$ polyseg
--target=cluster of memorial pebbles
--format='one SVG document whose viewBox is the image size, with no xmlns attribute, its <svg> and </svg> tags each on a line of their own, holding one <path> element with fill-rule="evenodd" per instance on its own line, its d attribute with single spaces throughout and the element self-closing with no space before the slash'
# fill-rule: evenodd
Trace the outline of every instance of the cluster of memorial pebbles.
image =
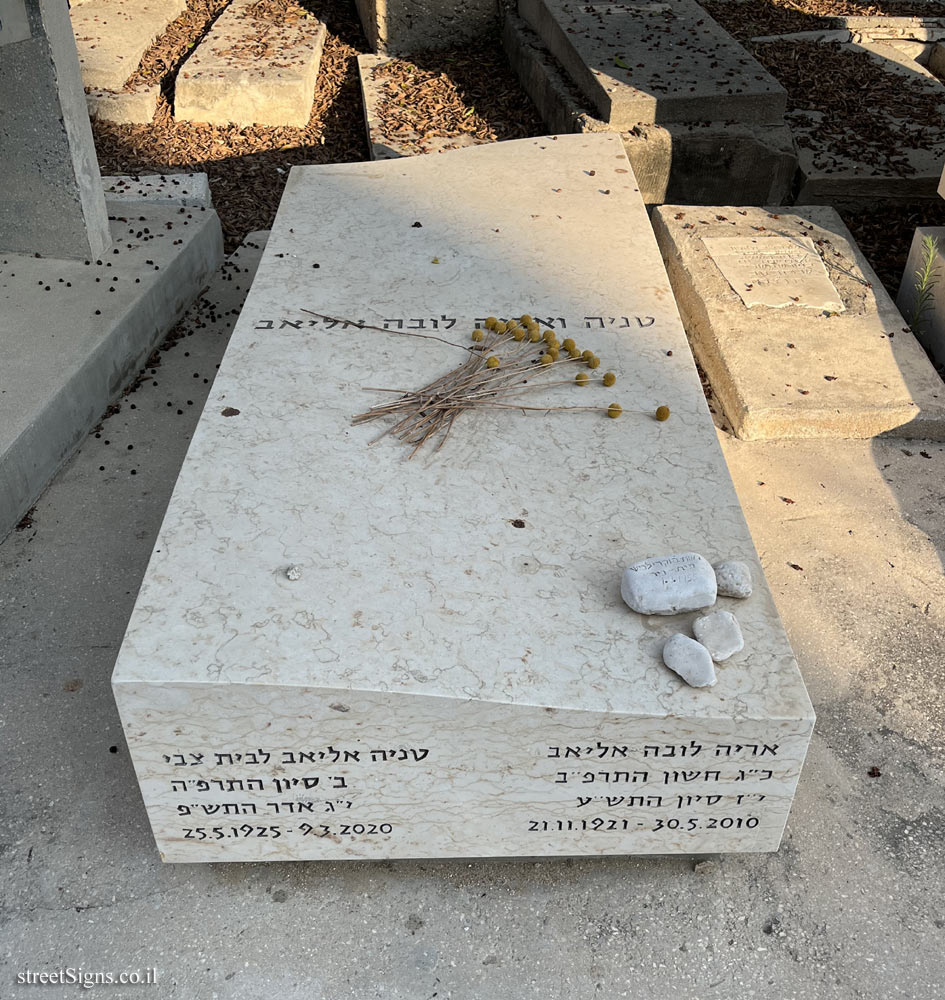
<svg viewBox="0 0 945 1000">
<path fill-rule="evenodd" d="M 621 597 L 633 611 L 646 615 L 670 615 L 706 609 L 714 605 L 718 596 L 744 599 L 752 594 L 752 582 L 750 568 L 744 562 L 729 560 L 712 565 L 699 553 L 689 552 L 637 562 L 626 568 L 621 579 Z M 676 632 L 664 644 L 662 654 L 664 664 L 693 687 L 707 687 L 716 684 L 715 663 L 724 661 L 744 648 L 744 640 L 736 617 L 729 611 L 719 610 L 696 618 L 691 625 L 695 638 Z"/>
</svg>

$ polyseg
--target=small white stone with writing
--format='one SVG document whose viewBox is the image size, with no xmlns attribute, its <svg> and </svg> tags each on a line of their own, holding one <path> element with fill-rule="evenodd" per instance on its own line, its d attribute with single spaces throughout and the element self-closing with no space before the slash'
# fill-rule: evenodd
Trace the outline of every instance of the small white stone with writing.
<svg viewBox="0 0 945 1000">
<path fill-rule="evenodd" d="M 697 641 L 707 648 L 713 660 L 720 663 L 744 648 L 744 639 L 739 625 L 734 615 L 727 611 L 719 611 L 696 619 L 693 625 L 693 631 Z"/>
<path fill-rule="evenodd" d="M 716 574 L 718 594 L 722 596 L 744 599 L 750 596 L 752 592 L 752 582 L 750 569 L 744 562 L 736 561 L 725 561 L 714 564 L 713 568 Z"/>
<path fill-rule="evenodd" d="M 659 558 L 643 560 L 625 568 L 621 582 L 621 597 L 631 609 L 642 614 L 659 614 L 668 615 L 705 608 L 715 603 L 717 592 L 716 575 L 710 563 L 698 553 L 689 552 Z"/>
<path fill-rule="evenodd" d="M 662 654 L 665 665 L 676 673 L 691 686 L 696 687 L 712 686 L 717 682 L 713 661 L 708 649 L 695 640 L 678 632 L 665 643 Z"/>
</svg>

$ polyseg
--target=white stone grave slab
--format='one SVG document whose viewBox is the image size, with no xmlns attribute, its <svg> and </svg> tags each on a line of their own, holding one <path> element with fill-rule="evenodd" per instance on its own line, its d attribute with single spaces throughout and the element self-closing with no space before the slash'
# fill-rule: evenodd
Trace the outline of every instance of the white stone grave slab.
<svg viewBox="0 0 945 1000">
<path fill-rule="evenodd" d="M 531 139 L 383 162 L 293 168 L 264 256 L 176 486 L 114 671 L 115 695 L 155 837 L 166 862 L 771 851 L 778 846 L 812 728 L 813 711 L 766 585 L 720 450 L 647 216 L 618 134 Z M 533 393 L 537 405 L 623 402 L 620 420 L 595 412 L 484 410 L 460 417 L 442 450 L 409 451 L 373 424 L 352 425 L 352 416 L 389 395 L 368 387 L 417 387 L 458 364 L 475 323 L 527 313 L 595 351 L 619 379 L 614 387 L 564 385 Z M 750 599 L 736 602 L 747 652 L 718 667 L 717 685 L 694 690 L 664 666 L 660 652 L 671 634 L 688 629 L 691 615 L 651 618 L 631 612 L 620 598 L 621 571 L 634 560 L 685 551 L 749 563 L 757 581 Z M 652 418 L 660 403 L 673 409 L 665 423 Z"/>
<path fill-rule="evenodd" d="M 705 238 L 704 243 L 708 252 L 729 284 L 747 307 L 759 306 L 782 308 L 794 306 L 836 312 L 845 311 L 843 303 L 812 240 L 808 237 L 725 237 Z"/>
</svg>

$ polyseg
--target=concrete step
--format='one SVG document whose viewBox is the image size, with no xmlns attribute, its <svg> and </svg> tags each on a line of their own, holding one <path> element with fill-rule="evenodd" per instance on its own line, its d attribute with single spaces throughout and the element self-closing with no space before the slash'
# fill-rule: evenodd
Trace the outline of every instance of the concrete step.
<svg viewBox="0 0 945 1000">
<path fill-rule="evenodd" d="M 125 200 L 110 202 L 107 198 L 113 246 L 97 260 L 67 260 L 0 252 L 0 354 L 3 358 L 3 391 L 0 395 L 0 539 L 18 522 L 51 478 L 123 388 L 126 381 L 187 310 L 218 268 L 222 254 L 222 234 L 216 212 L 208 208 Z"/>
<path fill-rule="evenodd" d="M 178 207 L 212 208 L 212 204 L 208 178 L 204 172 L 163 175 L 126 175 L 106 176 L 102 178 L 106 198 L 112 206 L 122 202 L 133 203 L 142 201 Z"/>
<path fill-rule="evenodd" d="M 567 0 L 519 0 L 519 11 L 589 101 L 596 115 L 613 128 L 628 129 L 640 123 L 731 121 L 756 124 L 780 124 L 786 105 L 786 92 L 760 64 L 692 0 L 674 0 L 673 4 L 656 2 L 584 3 Z"/>
<path fill-rule="evenodd" d="M 150 122 L 154 117 L 160 95 L 160 87 L 156 85 L 139 87 L 129 91 L 115 91 L 98 88 L 86 89 L 86 100 L 90 118 L 122 124 L 134 124 Z"/>
<path fill-rule="evenodd" d="M 233 0 L 181 69 L 176 79 L 175 118 L 218 124 L 289 126 L 304 127 L 309 121 L 322 51 L 327 32 L 326 25 L 307 13 L 287 13 L 284 6 L 264 0 Z"/>
</svg>

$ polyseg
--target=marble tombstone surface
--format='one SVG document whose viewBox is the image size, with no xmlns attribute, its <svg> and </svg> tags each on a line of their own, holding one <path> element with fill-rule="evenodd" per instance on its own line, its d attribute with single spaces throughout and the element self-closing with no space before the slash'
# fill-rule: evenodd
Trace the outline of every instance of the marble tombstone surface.
<svg viewBox="0 0 945 1000">
<path fill-rule="evenodd" d="M 427 157 L 293 169 L 265 252 L 170 502 L 115 669 L 114 693 L 162 859 L 172 862 L 772 851 L 779 843 L 812 729 L 813 710 L 766 585 L 721 453 L 657 247 L 619 135 L 593 133 L 506 142 Z M 527 313 L 599 354 L 617 385 L 560 385 L 531 394 L 530 405 L 623 404 L 619 420 L 591 411 L 483 410 L 460 417 L 443 449 L 415 455 L 375 424 L 352 425 L 352 416 L 391 396 L 374 388 L 418 388 L 461 362 L 474 325 Z M 621 570 L 636 560 L 687 551 L 749 563 L 756 585 L 747 600 L 718 599 L 715 609 L 736 609 L 746 647 L 720 666 L 715 687 L 693 690 L 662 665 L 661 645 L 700 614 L 649 617 L 632 612 L 620 598 Z M 661 403 L 673 410 L 665 423 L 652 418 Z"/>
</svg>

